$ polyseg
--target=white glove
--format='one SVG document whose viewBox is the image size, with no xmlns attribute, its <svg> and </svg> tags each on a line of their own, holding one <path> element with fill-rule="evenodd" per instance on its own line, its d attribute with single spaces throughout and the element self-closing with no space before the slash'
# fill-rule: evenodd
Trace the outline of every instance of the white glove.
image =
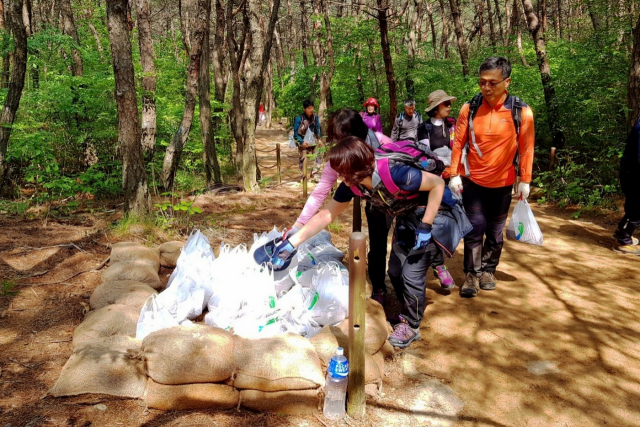
<svg viewBox="0 0 640 427">
<path fill-rule="evenodd" d="M 449 188 L 454 195 L 459 198 L 461 197 L 462 189 L 462 181 L 460 176 L 453 176 L 455 177 L 451 177 L 449 184 Z"/>
<path fill-rule="evenodd" d="M 517 196 L 518 200 L 523 199 L 521 200 L 526 200 L 528 197 L 530 193 L 530 185 L 531 184 L 527 183 L 520 182 L 518 186 L 518 192 Z"/>
</svg>

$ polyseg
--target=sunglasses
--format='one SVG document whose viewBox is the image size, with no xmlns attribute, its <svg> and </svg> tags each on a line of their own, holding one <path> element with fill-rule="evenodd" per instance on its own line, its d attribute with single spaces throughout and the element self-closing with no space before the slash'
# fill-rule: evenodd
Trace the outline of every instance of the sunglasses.
<svg viewBox="0 0 640 427">
<path fill-rule="evenodd" d="M 442 102 L 441 105 L 443 105 L 447 107 L 449 107 L 453 104 L 452 103 L 451 101 L 444 101 L 446 102 Z"/>
</svg>

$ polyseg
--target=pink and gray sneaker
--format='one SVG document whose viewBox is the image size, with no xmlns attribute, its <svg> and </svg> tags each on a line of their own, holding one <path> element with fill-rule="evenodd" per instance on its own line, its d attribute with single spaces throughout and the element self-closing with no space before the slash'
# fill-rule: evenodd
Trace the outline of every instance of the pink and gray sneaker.
<svg viewBox="0 0 640 427">
<path fill-rule="evenodd" d="M 404 318 L 400 317 L 401 322 L 394 326 L 394 330 L 388 340 L 392 345 L 393 347 L 400 348 L 405 348 L 409 346 L 412 342 L 421 338 L 419 328 L 412 328 L 407 322 Z"/>
<path fill-rule="evenodd" d="M 439 281 L 442 288 L 446 290 L 450 290 L 455 287 L 455 282 L 449 271 L 445 265 L 442 265 L 434 267 L 434 274 Z"/>
</svg>

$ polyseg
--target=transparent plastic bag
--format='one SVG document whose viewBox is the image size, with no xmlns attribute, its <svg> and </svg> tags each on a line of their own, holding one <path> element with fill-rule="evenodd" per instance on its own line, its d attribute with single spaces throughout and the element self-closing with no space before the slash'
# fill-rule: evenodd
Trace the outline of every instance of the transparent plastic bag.
<svg viewBox="0 0 640 427">
<path fill-rule="evenodd" d="M 206 307 L 205 290 L 189 277 L 185 277 L 175 281 L 171 287 L 164 290 L 157 297 L 158 304 L 171 314 L 178 323 L 188 319 L 192 320 L 201 315 L 204 307 Z"/>
<path fill-rule="evenodd" d="M 292 130 L 289 134 L 288 140 L 289 148 L 296 148 L 297 146 L 294 136 L 294 135 Z"/>
<path fill-rule="evenodd" d="M 330 262 L 320 266 L 317 273 L 312 280 L 311 291 L 306 297 L 306 306 L 310 313 L 311 318 L 321 326 L 338 324 L 348 316 L 349 294 L 349 280 L 348 271 L 344 270 L 335 262 Z"/>
<path fill-rule="evenodd" d="M 516 241 L 541 246 L 543 243 L 543 236 L 527 200 L 520 200 L 516 205 L 507 228 L 507 238 Z"/>
<path fill-rule="evenodd" d="M 306 132 L 304 137 L 303 142 L 308 144 L 310 146 L 315 146 L 316 144 L 316 137 L 313 131 L 309 128 L 308 128 Z"/>
<path fill-rule="evenodd" d="M 157 296 L 153 293 L 146 301 L 143 307 L 142 307 L 136 330 L 136 338 L 141 340 L 151 333 L 163 329 L 175 326 L 179 326 L 179 322 L 169 313 L 169 311 L 160 305 L 157 300 Z"/>
</svg>

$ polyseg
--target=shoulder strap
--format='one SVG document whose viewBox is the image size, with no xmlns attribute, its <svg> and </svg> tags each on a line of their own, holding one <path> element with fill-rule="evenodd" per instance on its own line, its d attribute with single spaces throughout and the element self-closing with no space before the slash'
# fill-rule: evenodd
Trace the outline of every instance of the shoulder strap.
<svg viewBox="0 0 640 427">
<path fill-rule="evenodd" d="M 403 124 L 404 117 L 404 113 L 402 111 L 399 116 L 398 116 L 400 120 L 398 123 L 398 128 L 401 129 Z"/>
<path fill-rule="evenodd" d="M 469 130 L 471 141 L 480 158 L 483 156 L 476 141 L 474 128 L 473 121 L 477 112 L 479 108 L 482 104 L 483 97 L 482 93 L 479 93 L 474 96 L 470 102 L 468 122 Z M 467 139 L 466 145 L 468 145 L 468 137 Z"/>
<path fill-rule="evenodd" d="M 521 128 L 522 121 L 522 117 L 521 113 L 522 109 L 522 102 L 519 97 L 515 96 L 514 97 L 513 103 L 511 111 L 516 133 L 516 136 L 519 136 Z"/>
<path fill-rule="evenodd" d="M 389 157 L 381 157 L 376 159 L 376 170 L 384 186 L 393 194 L 397 193 L 400 189 L 393 181 L 391 174 L 389 161 Z"/>
</svg>

